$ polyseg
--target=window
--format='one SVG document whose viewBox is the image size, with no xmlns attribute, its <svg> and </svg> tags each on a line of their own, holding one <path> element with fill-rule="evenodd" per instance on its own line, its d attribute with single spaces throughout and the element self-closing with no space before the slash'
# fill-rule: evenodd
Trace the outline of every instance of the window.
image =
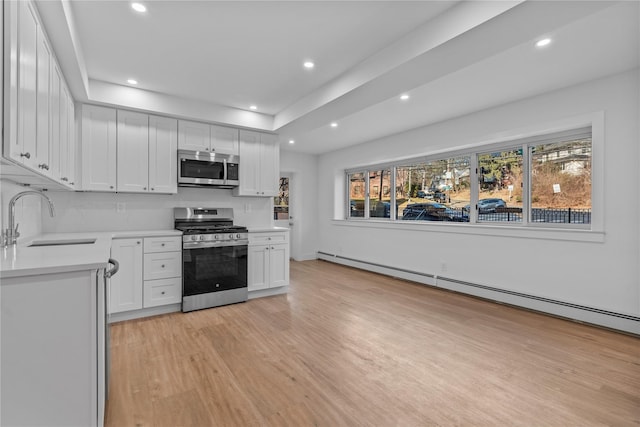
<svg viewBox="0 0 640 427">
<path fill-rule="evenodd" d="M 389 188 L 391 169 L 383 169 L 379 170 L 374 170 L 369 172 L 369 187 L 371 190 L 369 194 L 369 218 L 390 218 L 391 211 L 390 208 L 390 193 L 385 194 L 382 190 L 385 186 Z"/>
<path fill-rule="evenodd" d="M 553 143 L 530 146 L 531 154 L 531 221 L 537 223 L 560 223 L 589 224 L 591 220 L 591 138 L 585 138 Z"/>
<path fill-rule="evenodd" d="M 478 155 L 478 200 L 476 208 L 478 222 L 494 222 L 498 221 L 507 222 L 522 222 L 523 199 L 522 195 L 523 181 L 523 151 L 521 147 L 511 147 Z"/>
<path fill-rule="evenodd" d="M 365 207 L 365 172 L 356 172 L 348 175 L 349 191 L 348 190 L 349 206 L 348 217 L 353 218 L 364 217 Z"/>
<path fill-rule="evenodd" d="M 592 188 L 591 182 L 592 148 L 591 127 L 495 144 L 449 154 L 428 156 L 347 172 L 349 191 L 349 218 L 470 223 L 484 223 L 523 226 L 547 225 L 560 223 L 570 227 L 583 227 L 591 225 L 591 210 Z"/>
</svg>

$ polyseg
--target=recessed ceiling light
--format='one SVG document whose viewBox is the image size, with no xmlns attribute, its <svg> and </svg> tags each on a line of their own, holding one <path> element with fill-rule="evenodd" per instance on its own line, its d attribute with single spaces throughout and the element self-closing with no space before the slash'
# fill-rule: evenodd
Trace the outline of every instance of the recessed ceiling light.
<svg viewBox="0 0 640 427">
<path fill-rule="evenodd" d="M 251 105 L 249 108 L 252 110 L 257 110 L 257 106 L 255 105 Z"/>
<path fill-rule="evenodd" d="M 305 61 L 303 65 L 305 68 L 310 69 L 314 68 L 315 64 L 311 61 Z"/>
<path fill-rule="evenodd" d="M 135 11 L 142 13 L 147 11 L 147 7 L 140 3 L 135 2 L 137 3 L 132 3 L 131 6 Z"/>
<path fill-rule="evenodd" d="M 544 47 L 550 44 L 551 43 L 551 39 L 549 38 L 545 38 L 540 40 L 535 43 L 535 46 L 539 48 Z"/>
<path fill-rule="evenodd" d="M 336 122 L 332 122 L 330 125 L 331 127 L 336 128 L 338 125 L 338 123 Z"/>
<path fill-rule="evenodd" d="M 407 100 L 411 97 L 407 94 L 402 94 L 400 97 L 401 100 Z"/>
<path fill-rule="evenodd" d="M 292 138 L 290 141 L 289 139 L 289 144 L 294 144 L 295 142 Z"/>
<path fill-rule="evenodd" d="M 138 81 L 134 79 L 128 79 L 127 81 L 129 84 L 136 85 L 138 84 Z"/>
</svg>

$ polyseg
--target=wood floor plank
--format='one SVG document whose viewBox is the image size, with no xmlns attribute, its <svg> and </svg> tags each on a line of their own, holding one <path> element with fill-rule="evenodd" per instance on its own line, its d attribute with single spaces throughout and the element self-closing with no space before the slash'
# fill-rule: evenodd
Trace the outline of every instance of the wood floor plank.
<svg viewBox="0 0 640 427">
<path fill-rule="evenodd" d="M 183 425 L 188 426 L 531 426 L 637 426 L 640 422 L 640 338 L 322 261 L 292 262 L 290 293 L 192 313 L 179 313 L 112 324 L 112 373 L 106 427 Z"/>
</svg>

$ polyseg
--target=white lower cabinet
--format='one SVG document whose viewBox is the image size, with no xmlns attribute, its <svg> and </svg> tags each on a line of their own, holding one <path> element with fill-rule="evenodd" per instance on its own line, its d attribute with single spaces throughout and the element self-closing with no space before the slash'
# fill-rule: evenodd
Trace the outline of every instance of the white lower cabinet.
<svg viewBox="0 0 640 427">
<path fill-rule="evenodd" d="M 117 260 L 120 264 L 120 271 L 111 279 L 110 290 L 110 314 L 117 313 L 178 303 L 182 301 L 182 279 L 181 236 L 168 236 L 166 237 L 143 237 L 132 239 L 114 239 L 112 244 L 111 257 Z"/>
<path fill-rule="evenodd" d="M 248 264 L 248 292 L 286 286 L 289 284 L 289 231 L 268 232 L 255 232 L 249 233 Z"/>
<path fill-rule="evenodd" d="M 110 313 L 115 313 L 138 309 L 142 309 L 143 271 L 143 238 L 135 238 L 133 239 L 114 239 L 112 243 L 111 252 L 111 257 L 120 263 L 120 267 L 118 273 L 111 278 L 109 290 L 109 301 Z"/>
</svg>

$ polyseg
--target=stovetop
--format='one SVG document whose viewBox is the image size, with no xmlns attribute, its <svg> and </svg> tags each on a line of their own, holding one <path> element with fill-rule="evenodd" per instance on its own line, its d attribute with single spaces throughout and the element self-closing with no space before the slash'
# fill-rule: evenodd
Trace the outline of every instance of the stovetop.
<svg viewBox="0 0 640 427">
<path fill-rule="evenodd" d="M 204 225 L 200 224 L 196 225 L 182 223 L 177 225 L 176 224 L 176 229 L 182 231 L 184 235 L 201 234 L 208 234 L 231 233 L 240 233 L 247 232 L 247 228 L 242 226 L 226 225 Z"/>
</svg>

